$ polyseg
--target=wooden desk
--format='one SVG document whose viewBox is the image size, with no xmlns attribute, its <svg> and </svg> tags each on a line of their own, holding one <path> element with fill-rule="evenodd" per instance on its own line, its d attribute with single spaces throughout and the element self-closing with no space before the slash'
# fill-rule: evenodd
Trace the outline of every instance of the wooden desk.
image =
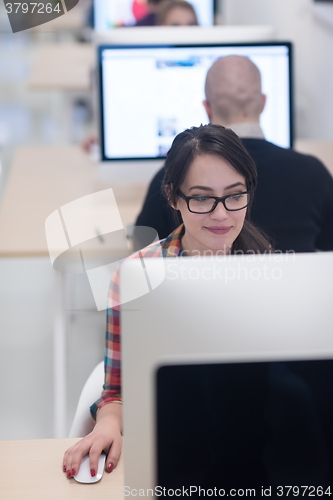
<svg viewBox="0 0 333 500">
<path fill-rule="evenodd" d="M 89 157 L 77 147 L 25 147 L 18 150 L 14 158 L 0 210 L 0 257 L 49 257 L 45 233 L 45 221 L 48 216 L 63 205 L 82 197 L 110 187 L 113 189 L 124 227 L 134 222 L 142 204 L 147 183 L 132 183 L 128 182 L 106 183 L 100 181 L 98 175 L 98 166 L 90 161 Z M 54 379 L 55 437 L 64 437 L 66 433 L 65 417 L 66 413 L 66 389 L 67 385 L 66 374 L 66 324 L 65 320 L 66 310 L 63 298 L 64 281 L 61 273 L 54 272 L 55 288 L 55 304 L 53 342 L 54 340 Z"/>
<path fill-rule="evenodd" d="M 29 89 L 48 90 L 66 90 L 85 91 L 91 89 L 91 71 L 94 67 L 95 55 L 95 50 L 93 46 L 89 44 L 70 43 L 72 44 L 51 44 L 38 47 L 34 64 L 28 83 Z M 61 17 L 65 18 L 67 15 Z"/>
<path fill-rule="evenodd" d="M 45 234 L 45 221 L 48 216 L 63 205 L 83 196 L 112 187 L 115 195 L 124 226 L 133 223 L 140 210 L 147 187 L 147 182 L 138 183 L 126 182 L 107 183 L 100 180 L 98 174 L 98 166 L 78 147 L 70 146 L 68 147 L 26 147 L 18 149 L 14 157 L 13 162 L 0 209 L 0 257 L 25 257 L 48 256 L 48 252 Z"/>
<path fill-rule="evenodd" d="M 316 140 L 306 139 L 297 139 L 295 142 L 295 149 L 299 152 L 315 156 L 322 161 L 327 168 L 333 176 L 333 141 Z"/>
<path fill-rule="evenodd" d="M 62 470 L 62 457 L 67 448 L 73 445 L 78 439 L 47 439 L 45 440 L 17 440 L 0 441 L 0 486 L 1 498 L 8 500 L 57 500 L 93 500 L 104 499 L 121 500 L 123 496 L 124 477 L 123 472 L 122 458 L 115 470 L 110 474 L 104 472 L 102 479 L 98 483 L 86 484 L 80 484 L 73 479 L 67 480 Z"/>
<path fill-rule="evenodd" d="M 90 6 L 84 3 L 87 3 L 81 0 L 74 8 L 65 14 L 44 24 L 35 27 L 31 29 L 32 33 L 59 32 L 70 32 L 79 33 L 84 28 L 86 23 L 87 9 Z"/>
</svg>

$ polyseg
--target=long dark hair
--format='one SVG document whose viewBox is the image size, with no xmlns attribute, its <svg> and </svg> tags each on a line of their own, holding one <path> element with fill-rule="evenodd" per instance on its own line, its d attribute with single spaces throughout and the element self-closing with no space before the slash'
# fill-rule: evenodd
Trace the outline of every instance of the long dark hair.
<svg viewBox="0 0 333 500">
<path fill-rule="evenodd" d="M 168 199 L 170 205 L 177 205 L 177 192 L 184 180 L 189 168 L 197 156 L 210 154 L 221 157 L 226 160 L 245 178 L 248 191 L 255 191 L 257 184 L 257 170 L 254 162 L 237 135 L 231 130 L 219 125 L 208 124 L 188 129 L 176 136 L 167 155 L 164 167 L 165 171 L 163 186 L 164 192 Z M 250 209 L 253 199 L 253 195 L 247 210 L 243 228 L 233 244 L 231 253 L 245 253 L 254 252 L 263 253 L 273 251 L 267 237 L 250 221 Z"/>
</svg>

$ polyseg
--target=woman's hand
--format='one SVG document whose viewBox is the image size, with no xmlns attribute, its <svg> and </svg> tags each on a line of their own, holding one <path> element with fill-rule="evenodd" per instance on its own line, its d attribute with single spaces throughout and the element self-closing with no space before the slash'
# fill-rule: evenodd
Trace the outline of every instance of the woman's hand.
<svg viewBox="0 0 333 500">
<path fill-rule="evenodd" d="M 98 410 L 97 415 L 97 422 L 92 432 L 86 436 L 73 446 L 66 451 L 63 460 L 63 472 L 70 478 L 77 474 L 83 457 L 89 453 L 90 463 L 90 467 L 92 478 L 96 475 L 98 468 L 98 459 L 103 450 L 107 454 L 106 465 L 106 470 L 110 472 L 116 467 L 121 452 L 122 444 L 122 404 L 110 403 Z"/>
</svg>

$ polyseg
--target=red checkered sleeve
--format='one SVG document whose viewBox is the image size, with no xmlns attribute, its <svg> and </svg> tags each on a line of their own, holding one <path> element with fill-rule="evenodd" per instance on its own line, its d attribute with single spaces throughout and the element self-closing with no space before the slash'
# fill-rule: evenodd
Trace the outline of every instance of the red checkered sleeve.
<svg viewBox="0 0 333 500">
<path fill-rule="evenodd" d="M 120 264 L 118 264 L 113 276 L 109 290 L 109 299 L 107 313 L 106 346 L 105 359 L 104 357 L 105 380 L 103 387 L 103 391 L 100 399 L 93 404 L 90 409 L 93 418 L 96 419 L 96 414 L 97 410 L 106 404 L 115 401 L 121 401 L 121 393 L 120 346 L 120 308 L 119 301 L 120 297 L 119 290 L 119 276 Z"/>
<path fill-rule="evenodd" d="M 104 362 L 105 372 L 105 380 L 101 397 L 89 408 L 92 416 L 96 421 L 96 414 L 97 410 L 106 404 L 116 401 L 121 401 L 121 364 L 120 309 L 119 300 L 120 302 L 119 280 L 121 261 L 118 265 L 114 273 L 109 290 L 107 316 L 106 345 L 106 349 Z M 176 230 L 169 237 L 153 244 L 127 258 L 127 259 L 147 257 L 177 257 L 180 251 L 180 243 L 183 232 L 183 225 Z"/>
</svg>

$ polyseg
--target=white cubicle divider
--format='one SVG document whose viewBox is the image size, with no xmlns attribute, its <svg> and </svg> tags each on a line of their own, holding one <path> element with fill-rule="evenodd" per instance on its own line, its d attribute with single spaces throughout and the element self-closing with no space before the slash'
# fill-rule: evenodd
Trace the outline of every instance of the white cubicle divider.
<svg viewBox="0 0 333 500">
<path fill-rule="evenodd" d="M 96 45 L 107 44 L 126 45 L 139 44 L 144 44 L 185 43 L 226 43 L 271 41 L 275 39 L 275 31 L 272 25 L 254 25 L 250 26 L 244 25 L 236 25 L 234 26 L 217 26 L 207 27 L 197 26 L 175 27 L 164 26 L 154 27 L 131 27 L 130 29 L 120 28 L 104 31 L 95 31 L 93 34 L 93 41 Z"/>
<path fill-rule="evenodd" d="M 101 162 L 98 163 L 98 172 L 100 181 L 105 183 L 116 182 L 138 182 L 149 183 L 157 171 L 161 169 L 164 163 L 163 159 L 158 160 L 139 160 L 123 161 Z"/>
</svg>

